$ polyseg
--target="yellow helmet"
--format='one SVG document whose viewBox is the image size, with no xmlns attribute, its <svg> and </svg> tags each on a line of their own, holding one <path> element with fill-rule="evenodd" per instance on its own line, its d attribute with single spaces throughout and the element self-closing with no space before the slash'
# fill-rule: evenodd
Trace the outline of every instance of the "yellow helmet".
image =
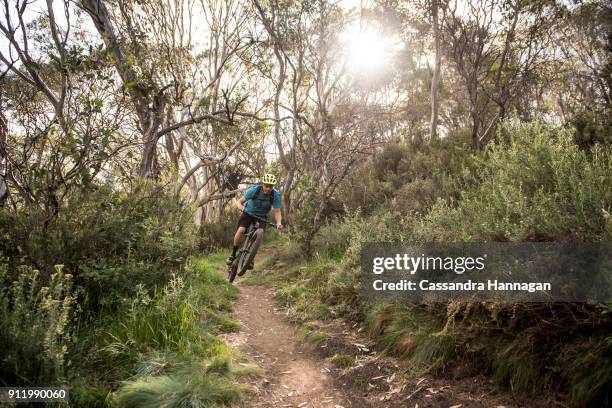
<svg viewBox="0 0 612 408">
<path fill-rule="evenodd" d="M 265 173 L 262 179 L 262 182 L 265 184 L 269 184 L 274 185 L 277 183 L 277 179 L 275 175 L 270 173 Z"/>
</svg>

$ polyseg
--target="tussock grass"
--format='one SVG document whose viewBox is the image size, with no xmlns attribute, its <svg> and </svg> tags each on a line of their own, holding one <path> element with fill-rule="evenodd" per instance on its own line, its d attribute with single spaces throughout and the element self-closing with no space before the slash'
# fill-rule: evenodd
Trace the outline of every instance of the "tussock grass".
<svg viewBox="0 0 612 408">
<path fill-rule="evenodd" d="M 70 393 L 70 401 L 71 407 L 109 408 L 113 406 L 113 396 L 111 390 L 109 390 L 107 386 L 94 384 L 83 384 L 79 383 L 74 383 Z"/>
<path fill-rule="evenodd" d="M 312 323 L 306 323 L 301 325 L 298 331 L 298 336 L 306 342 L 314 346 L 317 346 L 329 339 L 330 335 L 321 331 L 317 330 L 317 326 Z"/>
<path fill-rule="evenodd" d="M 234 384 L 224 375 L 207 373 L 203 375 L 198 367 L 192 370 L 187 370 L 168 376 L 147 377 L 126 383 L 119 392 L 116 399 L 118 405 L 127 408 L 149 408 L 168 407 L 183 408 L 196 407 L 200 408 L 215 407 L 222 405 L 228 406 L 240 399 L 245 390 Z"/>
<path fill-rule="evenodd" d="M 609 406 L 612 400 L 612 335 L 601 337 L 584 338 L 567 345 L 562 350 L 558 364 L 564 368 L 563 373 L 564 380 L 569 384 L 569 394 L 572 401 L 578 406 Z"/>
<path fill-rule="evenodd" d="M 331 363 L 337 367 L 341 368 L 345 368 L 353 366 L 355 363 L 355 357 L 351 355 L 342 354 L 338 354 L 333 356 L 330 360 Z"/>
<path fill-rule="evenodd" d="M 91 360 L 93 365 L 105 367 L 110 382 L 105 386 L 119 388 L 112 404 L 123 407 L 208 407 L 233 404 L 244 394 L 245 389 L 236 384 L 236 379 L 243 376 L 255 376 L 258 372 L 251 368 L 235 367 L 240 356 L 215 335 L 238 330 L 240 324 L 232 317 L 233 300 L 237 298 L 237 290 L 225 281 L 225 254 L 217 253 L 209 256 L 191 259 L 188 263 L 182 276 L 175 276 L 164 287 L 158 288 L 152 293 L 139 289 L 128 310 L 102 323 L 96 334 L 100 339 L 101 346 Z M 76 390 L 81 402 L 79 406 L 105 406 L 109 399 L 102 389 L 83 388 Z M 130 381 L 119 381 L 126 378 Z"/>
<path fill-rule="evenodd" d="M 371 336 L 378 340 L 379 346 L 403 358 L 409 359 L 413 362 L 414 372 L 419 373 L 442 368 L 455 356 L 455 339 L 452 334 L 444 330 L 440 331 L 427 316 L 426 312 L 418 306 L 393 303 L 381 303 L 372 307 L 367 312 L 365 322 Z"/>
</svg>

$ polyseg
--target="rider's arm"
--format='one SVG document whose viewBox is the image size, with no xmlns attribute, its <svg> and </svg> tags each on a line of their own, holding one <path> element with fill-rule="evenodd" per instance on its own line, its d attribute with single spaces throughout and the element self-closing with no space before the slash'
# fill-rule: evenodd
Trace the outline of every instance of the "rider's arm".
<svg viewBox="0 0 612 408">
<path fill-rule="evenodd" d="M 282 228 L 281 202 L 281 194 L 277 191 L 273 191 L 274 197 L 273 203 L 274 211 L 274 215 L 276 226 L 278 229 Z"/>
<path fill-rule="evenodd" d="M 244 205 L 246 201 L 245 197 L 243 195 L 236 203 L 236 207 L 242 211 L 244 211 Z"/>
<path fill-rule="evenodd" d="M 253 198 L 257 190 L 257 186 L 253 186 L 251 187 L 245 191 L 244 195 L 236 203 L 236 207 L 242 211 L 246 210 L 245 209 L 245 202 Z"/>
<path fill-rule="evenodd" d="M 275 222 L 277 226 L 277 228 L 282 228 L 282 220 L 281 209 L 279 208 L 274 208 L 274 214 Z"/>
</svg>

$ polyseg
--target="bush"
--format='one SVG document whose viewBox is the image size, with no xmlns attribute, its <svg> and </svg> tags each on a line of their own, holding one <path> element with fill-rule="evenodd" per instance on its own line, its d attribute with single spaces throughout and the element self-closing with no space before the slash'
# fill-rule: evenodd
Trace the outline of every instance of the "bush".
<svg viewBox="0 0 612 408">
<path fill-rule="evenodd" d="M 397 212 L 401 212 L 419 214 L 425 213 L 429 210 L 436 200 L 441 194 L 441 187 L 433 179 L 417 179 L 402 186 L 397 190 L 393 198 L 390 202 L 389 208 Z"/>
<path fill-rule="evenodd" d="M 340 206 L 346 209 L 350 213 L 358 211 L 365 215 L 369 214 L 391 196 L 392 192 L 388 187 L 377 178 L 375 172 L 373 165 L 373 159 L 370 158 L 360 165 L 355 165 L 351 172 L 346 178 L 338 187 L 335 196 Z"/>
<path fill-rule="evenodd" d="M 54 272 L 45 283 L 42 279 L 39 272 L 27 266 L 19 266 L 17 278 L 11 283 L 7 281 L 7 265 L 0 262 L 0 353 L 3 357 L 0 361 L 0 376 L 5 384 L 16 386 L 30 386 L 34 384 L 42 384 L 60 386 L 66 381 L 66 368 L 70 363 L 67 358 L 72 336 L 75 302 L 73 288 L 72 275 L 65 273 L 63 265 L 57 265 Z"/>
<path fill-rule="evenodd" d="M 467 178 L 467 187 L 461 194 L 457 207 L 453 208 L 444 203 L 438 203 L 423 221 L 417 239 L 428 241 L 463 240 L 474 241 L 505 240 L 518 241 L 606 241 L 612 239 L 612 220 L 609 215 L 612 205 L 612 148 L 599 146 L 588 152 L 579 149 L 572 141 L 572 132 L 537 124 L 506 125 L 503 130 L 511 139 L 494 145 L 486 158 L 481 160 L 471 177 Z"/>
<path fill-rule="evenodd" d="M 312 250 L 313 254 L 334 259 L 338 259 L 343 256 L 350 242 L 352 233 L 350 224 L 342 220 L 338 219 L 328 224 L 323 226 L 315 236 L 312 243 Z"/>
<path fill-rule="evenodd" d="M 582 148 L 589 148 L 598 143 L 612 145 L 612 112 L 602 113 L 596 113 L 588 111 L 578 112 L 572 119 L 571 122 L 576 131 L 573 138 L 575 143 Z"/>
<path fill-rule="evenodd" d="M 213 252 L 215 250 L 231 248 L 233 244 L 233 239 L 237 228 L 237 224 L 240 214 L 235 211 L 231 211 L 223 214 L 223 215 L 219 220 L 203 223 L 198 230 L 198 249 L 205 253 Z"/>
<path fill-rule="evenodd" d="M 337 198 L 341 205 L 353 212 L 359 208 L 364 215 L 369 215 L 382 207 L 386 207 L 398 212 L 425 212 L 431 204 L 439 197 L 447 199 L 456 195 L 457 186 L 451 183 L 450 176 L 462 173 L 465 167 L 470 166 L 471 157 L 473 153 L 470 147 L 470 137 L 468 131 L 462 129 L 451 133 L 445 138 L 426 143 L 417 139 L 404 141 L 397 140 L 386 143 L 377 154 L 357 167 L 338 188 Z"/>
<path fill-rule="evenodd" d="M 181 267 L 188 255 L 193 253 L 196 241 L 189 208 L 163 187 L 149 182 L 141 182 L 128 192 L 114 191 L 102 185 L 81 193 L 73 192 L 67 197 L 56 217 L 49 218 L 37 208 L 29 207 L 11 213 L 7 208 L 0 210 L 0 249 L 9 259 L 9 275 L 12 280 L 16 264 L 29 264 L 38 269 L 43 280 L 47 279 L 53 271 L 53 265 L 62 264 L 74 274 L 74 284 L 80 288 L 81 304 L 86 314 L 97 314 L 104 309 L 113 309 L 119 306 L 122 298 L 133 296 L 135 285 L 140 282 L 149 289 L 168 280 L 172 272 Z"/>
</svg>

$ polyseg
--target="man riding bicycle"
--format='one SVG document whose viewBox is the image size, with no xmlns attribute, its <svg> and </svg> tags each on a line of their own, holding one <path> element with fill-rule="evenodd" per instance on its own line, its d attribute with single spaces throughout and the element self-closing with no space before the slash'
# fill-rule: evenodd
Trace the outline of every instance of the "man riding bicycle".
<svg viewBox="0 0 612 408">
<path fill-rule="evenodd" d="M 226 263 L 230 266 L 235 258 L 237 250 L 241 243 L 242 238 L 245 232 L 249 227 L 251 223 L 256 221 L 256 218 L 248 214 L 249 213 L 261 218 L 266 218 L 271 208 L 274 208 L 274 212 L 275 224 L 278 229 L 282 228 L 281 201 L 281 193 L 272 187 L 277 183 L 277 179 L 275 175 L 268 173 L 262 177 L 262 184 L 256 185 L 249 188 L 241 199 L 237 203 L 237 207 L 243 212 L 238 222 L 238 227 L 233 240 L 233 246 L 231 255 L 227 258 Z M 248 269 L 252 269 L 252 265 L 248 265 Z"/>
</svg>

